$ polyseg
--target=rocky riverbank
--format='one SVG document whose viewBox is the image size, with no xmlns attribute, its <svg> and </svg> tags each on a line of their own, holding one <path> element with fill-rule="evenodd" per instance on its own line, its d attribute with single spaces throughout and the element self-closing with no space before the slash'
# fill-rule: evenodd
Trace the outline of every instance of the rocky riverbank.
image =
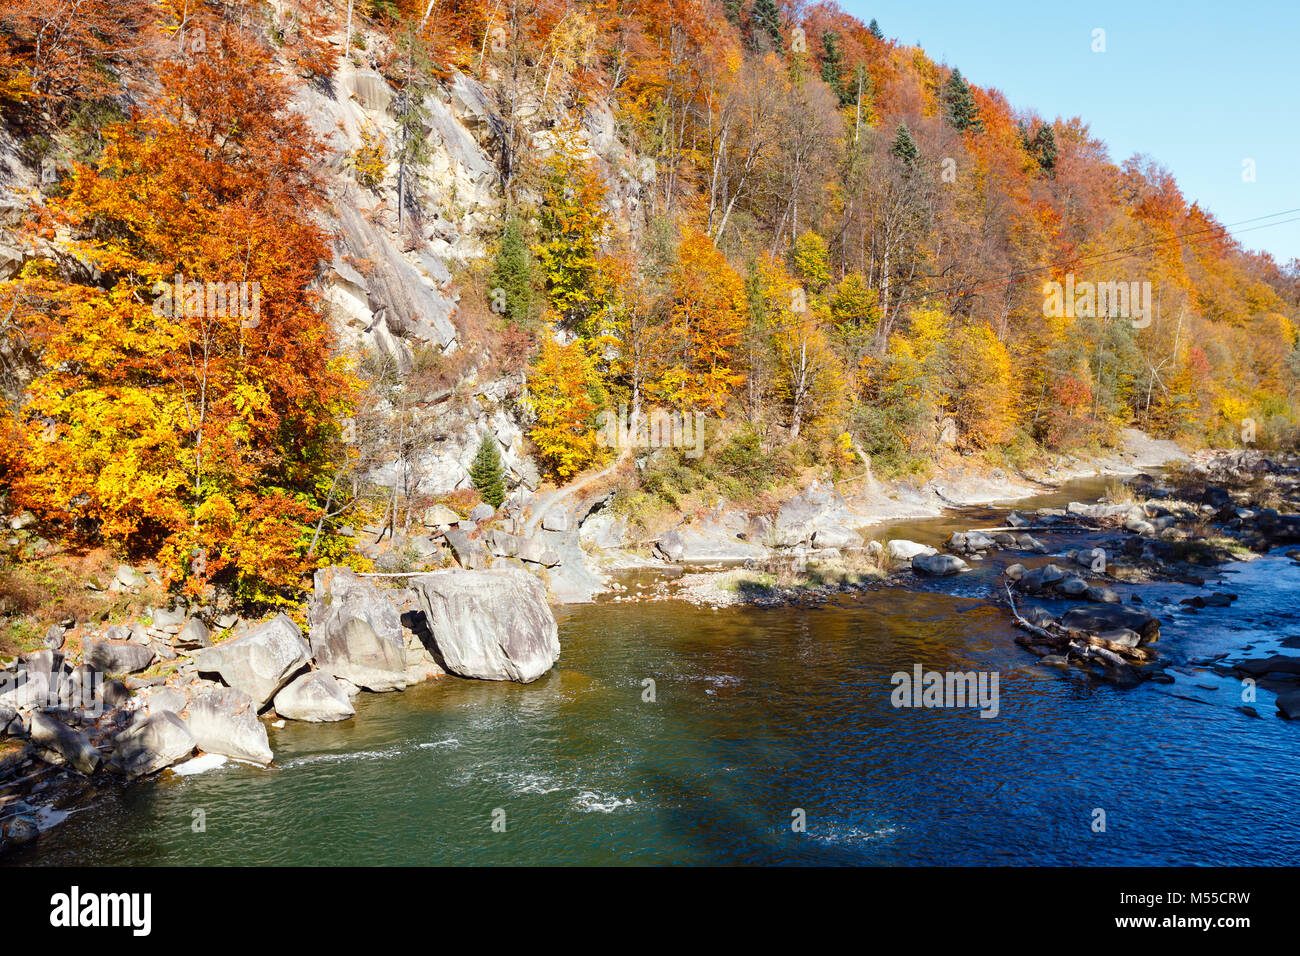
<svg viewBox="0 0 1300 956">
<path fill-rule="evenodd" d="M 858 500 L 814 482 L 770 515 L 752 515 L 722 507 L 629 548 L 602 511 L 607 491 L 537 515 L 484 513 L 436 528 L 462 567 L 430 572 L 361 574 L 337 567 L 318 572 L 304 621 L 279 616 L 256 624 L 203 608 L 154 608 L 134 624 L 48 628 L 44 648 L 0 664 L 0 847 L 27 842 L 106 786 L 168 770 L 183 773 L 229 759 L 264 766 L 274 763 L 266 724 L 280 721 L 329 722 L 349 719 L 357 694 L 395 692 L 428 680 L 452 677 L 530 682 L 547 672 L 559 656 L 558 630 L 549 605 L 558 600 L 687 600 L 706 605 L 788 606 L 827 603 L 866 589 L 924 586 L 924 582 L 960 575 L 997 556 L 1006 562 L 988 599 L 1002 602 L 1022 632 L 1021 645 L 1044 663 L 1121 685 L 1168 680 L 1157 647 L 1161 622 L 1144 608 L 1138 586 L 1167 580 L 1204 586 L 1210 568 L 1300 539 L 1300 470 L 1295 463 L 1249 454 L 1197 456 L 1163 478 L 1134 474 L 1121 499 L 1006 514 L 1004 525 L 955 531 L 939 548 L 904 539 L 869 541 L 863 529 L 880 520 Z M 1300 658 L 1278 656 L 1222 666 L 1283 693 L 1277 706 L 1285 716 L 1300 716 Z M 1211 589 L 1184 602 L 1189 607 L 1231 605 L 1233 594 Z M 144 581 L 125 567 L 113 587 L 129 591 Z M 936 501 L 954 503 L 955 482 L 930 491 Z M 619 569 L 648 571 L 640 582 L 615 578 Z M 1132 458 L 1108 463 L 1110 472 L 1135 471 Z"/>
<path fill-rule="evenodd" d="M 519 569 L 449 570 L 402 578 L 402 587 L 387 587 L 342 567 L 317 572 L 306 633 L 285 613 L 256 624 L 177 609 L 154 609 L 136 624 L 102 629 L 50 627 L 45 649 L 27 653 L 0 667 L 0 846 L 27 843 L 105 786 L 173 769 L 178 773 L 230 759 L 263 766 L 273 763 L 266 722 L 292 720 L 317 723 L 345 720 L 354 715 L 353 699 L 362 692 L 385 693 L 444 676 L 528 683 L 545 674 L 559 657 L 558 629 L 540 581 Z"/>
</svg>

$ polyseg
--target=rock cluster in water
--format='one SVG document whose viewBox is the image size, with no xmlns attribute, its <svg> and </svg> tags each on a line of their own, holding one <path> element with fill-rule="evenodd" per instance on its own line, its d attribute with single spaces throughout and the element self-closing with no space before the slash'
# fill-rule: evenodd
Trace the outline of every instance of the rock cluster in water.
<svg viewBox="0 0 1300 956">
<path fill-rule="evenodd" d="M 264 717 L 310 722 L 340 721 L 355 715 L 353 701 L 361 691 L 392 692 L 450 673 L 469 678 L 531 682 L 548 672 L 560 655 L 558 629 L 541 582 L 521 569 L 451 570 L 409 577 L 405 588 L 386 588 L 343 567 L 317 572 L 306 634 L 285 613 L 257 624 L 154 609 L 147 623 L 79 635 L 81 662 L 70 649 L 64 627 L 50 628 L 46 649 L 25 654 L 0 670 L 0 847 L 27 842 L 39 833 L 40 801 L 62 789 L 92 787 L 102 779 L 135 779 L 187 761 L 197 752 L 265 766 L 274 760 Z M 170 675 L 140 676 L 158 663 L 173 664 Z M 211 628 L 220 626 L 226 639 L 213 642 Z"/>
</svg>

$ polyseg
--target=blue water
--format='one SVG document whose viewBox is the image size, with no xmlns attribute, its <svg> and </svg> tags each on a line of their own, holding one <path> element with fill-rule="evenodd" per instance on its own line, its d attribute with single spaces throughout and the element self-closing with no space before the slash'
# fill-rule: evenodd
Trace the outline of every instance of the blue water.
<svg viewBox="0 0 1300 956">
<path fill-rule="evenodd" d="M 1165 624 L 1159 647 L 1174 663 L 1175 683 L 1116 690 L 1042 666 L 1015 644 L 1005 611 L 989 604 L 998 569 L 992 566 L 917 590 L 883 589 L 815 608 L 708 610 L 677 602 L 593 605 L 560 611 L 563 660 L 554 672 L 529 687 L 447 679 L 393 695 L 362 695 L 355 720 L 270 730 L 277 766 L 267 771 L 238 765 L 108 791 L 9 862 L 115 864 L 639 864 L 643 863 L 1235 865 L 1300 863 L 1300 725 L 1276 717 L 1271 692 L 1258 690 L 1258 719 L 1240 712 L 1241 682 L 1185 663 L 1227 652 L 1235 659 L 1272 653 L 1282 638 L 1300 635 L 1296 601 L 1300 567 L 1279 555 L 1228 568 L 1222 587 L 1241 595 L 1234 607 L 1191 613 L 1176 603 L 1196 588 L 1153 584 L 1140 591 Z M 927 669 L 999 672 L 1000 714 L 985 720 L 974 710 L 893 708 L 890 675 L 918 663 Z M 921 527 L 935 535 L 963 523 L 945 519 Z M 654 680 L 655 702 L 643 701 L 645 679 Z M 504 811 L 505 832 L 493 831 L 494 811 Z M 805 833 L 791 829 L 798 809 L 806 818 Z M 206 832 L 194 832 L 195 810 L 202 811 Z M 1094 830 L 1097 809 L 1105 811 L 1105 832 Z"/>
</svg>

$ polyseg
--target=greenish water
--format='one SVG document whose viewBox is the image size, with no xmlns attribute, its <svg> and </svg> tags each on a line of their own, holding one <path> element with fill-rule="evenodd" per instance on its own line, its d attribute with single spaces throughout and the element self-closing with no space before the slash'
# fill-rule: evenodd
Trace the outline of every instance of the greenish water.
<svg viewBox="0 0 1300 956">
<path fill-rule="evenodd" d="M 1240 683 L 1201 667 L 1179 664 L 1175 683 L 1119 690 L 1071 679 L 1037 664 L 1016 646 L 1004 612 L 988 604 L 1000 563 L 917 590 L 877 590 L 816 608 L 706 610 L 676 602 L 592 605 L 559 612 L 563 659 L 550 675 L 528 687 L 447 679 L 398 694 L 361 696 L 356 719 L 335 725 L 290 725 L 269 731 L 277 765 L 266 771 L 232 763 L 196 776 L 163 778 L 108 792 L 7 862 L 49 864 L 518 864 L 755 863 L 828 864 L 1253 864 L 1297 862 L 1300 727 L 1274 717 L 1271 693 L 1259 691 L 1258 719 L 1240 713 Z M 1189 614 L 1175 603 L 1192 589 L 1158 584 L 1143 591 L 1166 623 L 1161 650 L 1181 662 L 1253 645 L 1260 654 L 1299 629 L 1294 598 L 1300 568 L 1280 556 L 1232 568 L 1228 586 L 1242 597 L 1233 608 Z M 893 708 L 890 675 L 918 663 L 928 669 L 1000 672 L 1000 715 L 983 720 L 975 710 Z M 916 539 L 995 522 L 996 511 L 983 509 L 906 527 Z M 1106 833 L 1092 832 L 1095 808 L 1107 811 Z M 806 813 L 806 833 L 790 828 L 795 810 Z M 1096 489 L 1076 485 L 1047 504 Z M 206 832 L 193 832 L 194 811 L 204 812 Z M 505 832 L 491 828 L 497 810 L 504 811 Z M 654 702 L 644 700 L 646 679 L 654 681 Z"/>
</svg>

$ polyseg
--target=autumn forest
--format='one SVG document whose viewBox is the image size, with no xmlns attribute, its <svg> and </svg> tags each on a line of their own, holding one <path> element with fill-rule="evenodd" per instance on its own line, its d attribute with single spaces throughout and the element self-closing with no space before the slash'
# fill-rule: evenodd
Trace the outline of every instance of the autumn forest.
<svg viewBox="0 0 1300 956">
<path fill-rule="evenodd" d="M 274 3 L 167 0 L 9 0 L 0 13 L 0 105 L 13 161 L 33 171 L 36 185 L 6 200 L 6 243 L 20 250 L 0 285 L 0 493 L 59 534 L 151 558 L 195 595 L 218 585 L 259 606 L 296 602 L 315 568 L 367 560 L 352 547 L 365 522 L 395 524 L 411 505 L 367 483 L 378 458 L 419 439 L 366 418 L 441 369 L 437 387 L 455 388 L 450 363 L 484 355 L 527 383 L 516 410 L 543 480 L 558 486 L 619 462 L 599 438 L 600 416 L 620 408 L 705 415 L 708 454 L 631 473 L 625 494 L 680 506 L 691 491 L 750 500 L 812 471 L 838 478 L 922 476 L 945 456 L 1009 467 L 1043 454 L 1106 449 L 1127 426 L 1189 446 L 1295 447 L 1300 419 L 1300 266 L 1249 251 L 1150 159 L 1112 157 L 1082 117 L 1043 117 L 945 64 L 826 3 L 780 0 L 295 0 Z M 320 283 L 331 254 L 330 208 L 343 200 L 297 91 L 324 88 L 347 59 L 378 71 L 393 90 L 390 133 L 364 129 L 341 177 L 385 206 L 404 250 L 416 249 L 431 214 L 427 98 L 467 78 L 485 90 L 492 116 L 482 135 L 498 201 L 482 252 L 453 269 L 461 356 L 424 356 L 395 370 L 343 346 Z M 622 168 L 594 157 L 590 116 L 607 116 Z M 203 282 L 229 292 L 228 308 L 203 307 Z"/>
</svg>

